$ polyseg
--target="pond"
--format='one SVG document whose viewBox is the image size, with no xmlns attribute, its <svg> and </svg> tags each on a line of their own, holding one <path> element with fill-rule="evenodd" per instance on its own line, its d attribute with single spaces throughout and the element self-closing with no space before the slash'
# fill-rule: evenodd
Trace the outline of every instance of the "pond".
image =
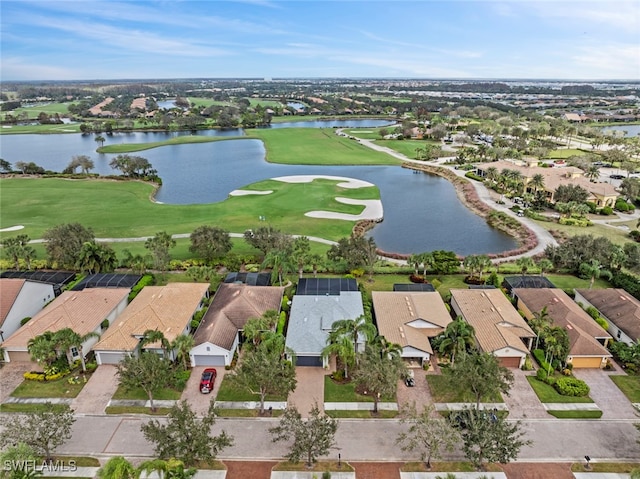
<svg viewBox="0 0 640 479">
<path fill-rule="evenodd" d="M 272 164 L 266 162 L 264 145 L 260 140 L 246 139 L 242 140 L 166 146 L 141 152 L 154 166 L 163 180 L 163 185 L 155 198 L 160 202 L 178 204 L 210 203 L 224 200 L 230 191 L 254 182 L 277 176 L 317 174 L 353 177 L 374 183 L 379 187 L 384 207 L 384 221 L 370 231 L 379 247 L 390 252 L 410 253 L 439 249 L 452 250 L 461 255 L 498 252 L 511 249 L 517 244 L 512 238 L 488 226 L 483 219 L 474 214 L 461 204 L 452 185 L 444 179 L 395 166 L 316 166 Z M 0 155 L 9 162 L 31 161 L 50 170 L 59 171 L 65 168 L 73 155 L 88 154 L 95 162 L 95 172 L 102 174 L 114 174 L 108 163 L 114 155 L 95 154 L 96 143 L 93 135 L 70 135 L 13 135 L 0 137 Z M 184 133 L 148 133 L 136 132 L 109 136 L 109 143 L 156 141 Z M 211 130 L 200 134 L 231 135 L 242 135 L 242 130 Z M 364 126 L 351 122 L 349 126 Z"/>
<path fill-rule="evenodd" d="M 603 127 L 602 129 L 605 133 L 608 131 L 621 131 L 625 132 L 625 137 L 634 137 L 640 135 L 640 125 L 619 125 Z"/>
</svg>

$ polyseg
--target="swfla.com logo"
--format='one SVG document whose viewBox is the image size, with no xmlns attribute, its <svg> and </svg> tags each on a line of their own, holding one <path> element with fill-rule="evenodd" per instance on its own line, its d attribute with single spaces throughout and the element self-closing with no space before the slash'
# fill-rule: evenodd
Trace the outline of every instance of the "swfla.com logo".
<svg viewBox="0 0 640 479">
<path fill-rule="evenodd" d="M 34 471 L 41 472 L 45 475 L 49 472 L 77 472 L 76 460 L 63 461 L 59 460 L 53 461 L 25 460 L 5 460 L 3 464 L 3 471 L 20 471 L 26 473 L 32 472 Z"/>
</svg>

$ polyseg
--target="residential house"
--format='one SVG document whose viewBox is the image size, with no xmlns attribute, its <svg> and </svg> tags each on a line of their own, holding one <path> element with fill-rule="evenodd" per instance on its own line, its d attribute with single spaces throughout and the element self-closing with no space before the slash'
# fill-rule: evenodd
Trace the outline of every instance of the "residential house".
<svg viewBox="0 0 640 479">
<path fill-rule="evenodd" d="M 384 336 L 388 342 L 400 345 L 402 349 L 401 357 L 413 365 L 421 367 L 424 363 L 428 363 L 433 353 L 430 340 L 440 334 L 451 321 L 451 317 L 439 293 L 435 292 L 411 292 L 405 291 L 391 292 L 373 291 L 372 298 L 376 322 L 379 335 Z"/>
<path fill-rule="evenodd" d="M 53 287 L 51 284 L 28 281 L 24 279 L 10 279 L 0 279 L 0 342 L 9 337 L 20 328 L 20 323 L 24 318 L 32 317 L 37 313 L 42 310 L 45 305 L 55 297 Z"/>
<path fill-rule="evenodd" d="M 136 354 L 145 332 L 155 330 L 162 332 L 165 338 L 170 342 L 182 334 L 189 334 L 191 330 L 191 322 L 196 312 L 203 308 L 204 301 L 208 296 L 209 283 L 170 283 L 165 286 L 147 286 L 142 289 L 118 319 L 103 335 L 98 343 L 93 348 L 98 364 L 117 364 L 128 355 Z M 156 343 L 145 345 L 144 350 L 162 352 L 161 344 Z"/>
<path fill-rule="evenodd" d="M 52 302 L 1 344 L 5 351 L 5 361 L 31 361 L 27 345 L 31 339 L 47 331 L 56 332 L 62 329 L 69 328 L 81 336 L 94 332 L 99 334 L 103 331 L 101 325 L 105 320 L 110 324 L 125 310 L 128 300 L 129 288 L 93 288 L 80 291 L 65 291 Z M 96 342 L 96 338 L 90 338 L 83 344 L 82 351 L 89 351 Z M 71 347 L 70 356 L 75 359 L 79 359 L 81 352 Z"/>
<path fill-rule="evenodd" d="M 481 290 L 477 289 L 451 289 L 451 306 L 456 315 L 460 316 L 474 328 L 476 344 L 480 351 L 491 353 L 497 357 L 502 366 L 516 368 L 522 367 L 532 345 L 532 341 L 536 335 L 525 321 L 518 313 L 504 293 L 498 289 Z"/>
<path fill-rule="evenodd" d="M 280 311 L 284 291 L 284 287 L 268 286 L 257 286 L 235 283 L 223 283 L 218 287 L 210 306 L 194 335 L 195 346 L 190 353 L 191 366 L 225 366 L 230 365 L 241 340 L 241 334 L 248 319 L 261 317 L 265 312 L 271 310 Z"/>
<path fill-rule="evenodd" d="M 290 348 L 296 353 L 296 366 L 328 366 L 328 361 L 322 357 L 322 351 L 327 345 L 327 339 L 334 323 L 339 320 L 356 319 L 364 314 L 361 294 L 357 287 L 356 281 L 352 279 L 336 278 L 304 278 L 299 281 L 297 289 L 292 302 L 286 340 L 286 347 Z M 359 351 L 363 350 L 365 343 L 365 338 L 360 336 L 357 347 Z"/>
<path fill-rule="evenodd" d="M 585 307 L 593 306 L 608 323 L 608 331 L 616 340 L 624 342 L 630 346 L 640 341 L 640 302 L 635 298 L 623 289 L 618 289 L 608 288 L 606 289 L 577 289 L 576 292 L 575 302 L 582 303 Z"/>
<path fill-rule="evenodd" d="M 502 285 L 507 291 L 513 297 L 512 290 L 519 288 L 555 288 L 555 286 L 547 277 L 536 275 L 518 275 L 516 276 L 508 276 L 504 277 Z"/>
<path fill-rule="evenodd" d="M 517 308 L 530 320 L 545 307 L 548 314 L 552 321 L 552 325 L 561 327 L 567 331 L 570 344 L 570 349 L 567 361 L 572 364 L 574 368 L 600 368 L 605 367 L 607 360 L 611 355 L 605 347 L 612 337 L 599 325 L 575 302 L 562 290 L 549 288 L 535 289 L 523 288 L 514 290 L 514 294 L 517 299 Z"/>
</svg>

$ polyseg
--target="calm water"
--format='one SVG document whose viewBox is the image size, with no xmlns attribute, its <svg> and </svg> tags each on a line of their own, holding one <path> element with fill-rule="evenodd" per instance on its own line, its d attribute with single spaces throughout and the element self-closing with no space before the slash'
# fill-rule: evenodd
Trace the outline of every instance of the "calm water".
<svg viewBox="0 0 640 479">
<path fill-rule="evenodd" d="M 167 146 L 140 152 L 154 165 L 164 183 L 157 196 L 159 202 L 178 204 L 209 203 L 224 200 L 230 191 L 254 182 L 277 176 L 304 174 L 320 174 L 353 177 L 371 182 L 379 187 L 383 201 L 385 220 L 370 232 L 381 249 L 409 253 L 439 249 L 452 250 L 462 255 L 496 252 L 512 249 L 516 243 L 512 238 L 488 226 L 484 220 L 472 213 L 460 203 L 451 184 L 443 179 L 394 166 L 316 166 L 271 164 L 265 161 L 265 148 L 260 140 L 244 140 Z M 48 169 L 59 171 L 65 168 L 73 155 L 87 154 L 95 161 L 95 172 L 103 174 L 115 173 L 108 165 L 113 155 L 95 154 L 96 144 L 93 136 L 71 135 L 13 135 L 0 137 L 0 156 L 10 162 L 32 161 Z M 185 133 L 136 133 L 111 135 L 107 140 L 107 144 L 156 141 Z M 243 130 L 211 131 L 198 133 L 212 135 L 241 135 Z M 351 121 L 348 126 L 374 127 Z"/>
<path fill-rule="evenodd" d="M 611 130 L 626 131 L 625 137 L 634 137 L 640 135 L 640 125 L 617 125 L 613 126 L 604 127 L 603 130 L 604 132 Z"/>
</svg>

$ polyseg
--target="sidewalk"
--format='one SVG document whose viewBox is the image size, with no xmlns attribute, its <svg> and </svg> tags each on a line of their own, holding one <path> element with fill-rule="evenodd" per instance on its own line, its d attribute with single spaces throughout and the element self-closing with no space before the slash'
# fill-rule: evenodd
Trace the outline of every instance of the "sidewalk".
<svg viewBox="0 0 640 479">
<path fill-rule="evenodd" d="M 600 409 L 597 404 L 593 403 L 542 403 L 546 410 L 549 411 L 599 411 Z"/>
<path fill-rule="evenodd" d="M 374 402 L 324 402 L 324 410 L 338 410 L 361 411 L 372 411 L 374 408 Z M 398 407 L 397 403 L 379 402 L 378 405 L 378 409 L 381 410 L 397 411 Z"/>
<path fill-rule="evenodd" d="M 435 407 L 437 411 L 456 411 L 464 409 L 475 409 L 475 403 L 436 403 Z M 506 403 L 480 403 L 479 410 L 488 410 L 509 411 L 509 409 Z"/>
</svg>

